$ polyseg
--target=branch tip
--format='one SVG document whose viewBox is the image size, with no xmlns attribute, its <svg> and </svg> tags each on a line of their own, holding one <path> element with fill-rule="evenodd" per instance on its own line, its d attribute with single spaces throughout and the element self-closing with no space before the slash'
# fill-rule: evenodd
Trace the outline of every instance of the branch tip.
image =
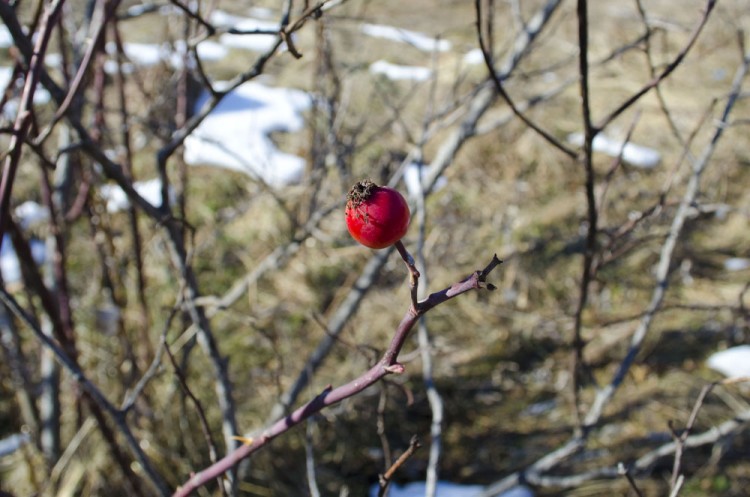
<svg viewBox="0 0 750 497">
<path fill-rule="evenodd" d="M 480 281 L 484 281 L 485 279 L 494 268 L 503 263 L 503 260 L 499 259 L 496 254 L 493 254 L 493 257 L 491 261 L 480 273 Z"/>
</svg>

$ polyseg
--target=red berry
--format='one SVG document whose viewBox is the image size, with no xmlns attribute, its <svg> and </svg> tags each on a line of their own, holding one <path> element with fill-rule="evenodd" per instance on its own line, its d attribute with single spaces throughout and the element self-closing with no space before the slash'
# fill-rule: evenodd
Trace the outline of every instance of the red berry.
<svg viewBox="0 0 750 497">
<path fill-rule="evenodd" d="M 347 203 L 345 213 L 347 227 L 352 237 L 360 243 L 370 248 L 377 249 L 388 247 L 401 239 L 408 229 L 410 218 L 410 212 L 407 202 L 399 192 L 391 188 L 378 186 L 368 179 L 354 185 L 347 196 Z"/>
</svg>

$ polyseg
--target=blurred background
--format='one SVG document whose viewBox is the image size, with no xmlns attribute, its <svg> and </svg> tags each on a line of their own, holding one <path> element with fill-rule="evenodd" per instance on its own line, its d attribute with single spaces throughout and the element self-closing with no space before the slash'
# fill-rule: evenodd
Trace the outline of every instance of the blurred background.
<svg viewBox="0 0 750 497">
<path fill-rule="evenodd" d="M 399 357 L 407 370 L 315 415 L 247 460 L 228 491 L 211 482 L 198 495 L 364 495 L 417 435 L 424 446 L 394 473 L 394 483 L 445 480 L 491 496 L 523 483 L 530 495 L 745 495 L 750 478 L 746 430 L 750 407 L 740 378 L 750 375 L 748 351 L 750 252 L 750 107 L 747 81 L 750 12 L 746 0 L 589 2 L 587 19 L 574 1 L 279 1 L 17 1 L 0 6 L 0 61 L 3 222 L 0 393 L 0 489 L 13 495 L 152 495 L 174 489 L 238 443 L 232 435 L 253 434 L 324 390 L 353 380 L 378 361 L 410 303 L 408 274 L 397 252 L 360 247 L 346 232 L 343 215 L 346 191 L 361 178 L 392 186 L 409 198 L 413 220 L 403 243 L 418 261 L 421 297 L 449 286 L 488 264 L 495 253 L 505 262 L 488 277 L 498 290 L 469 292 L 432 309 L 413 333 Z M 24 89 L 32 74 L 42 75 L 33 94 Z M 45 57 L 31 58 L 35 42 Z M 589 34 L 583 51 L 580 29 Z"/>
</svg>

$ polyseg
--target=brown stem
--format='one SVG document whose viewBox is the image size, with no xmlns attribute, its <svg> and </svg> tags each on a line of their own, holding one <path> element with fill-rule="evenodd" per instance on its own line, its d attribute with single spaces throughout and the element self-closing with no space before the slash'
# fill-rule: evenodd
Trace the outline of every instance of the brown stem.
<svg viewBox="0 0 750 497">
<path fill-rule="evenodd" d="M 579 46 L 579 74 L 581 101 L 581 107 L 584 131 L 584 139 L 582 160 L 585 172 L 585 190 L 587 205 L 587 218 L 588 224 L 586 242 L 582 264 L 582 273 L 579 298 L 575 314 L 573 349 L 574 349 L 572 373 L 573 373 L 573 394 L 576 416 L 580 418 L 579 413 L 579 391 L 582 385 L 585 367 L 583 357 L 583 349 L 585 345 L 582 337 L 583 313 L 587 305 L 589 289 L 593 275 L 593 262 L 597 247 L 598 214 L 595 190 L 596 175 L 593 164 L 593 141 L 597 133 L 592 124 L 590 102 L 588 48 L 588 12 L 586 0 L 578 0 L 577 7 Z"/>
<path fill-rule="evenodd" d="M 573 159 L 577 156 L 576 152 L 568 147 L 525 115 L 512 99 L 505 89 L 501 77 L 495 69 L 494 56 L 492 52 L 492 41 L 493 23 L 491 14 L 487 16 L 486 23 L 486 28 L 483 30 L 482 0 L 475 0 L 476 22 L 476 29 L 478 41 L 484 60 L 489 72 L 490 78 L 495 88 L 498 93 L 508 105 L 513 113 L 530 128 L 557 149 Z M 482 34 L 485 29 L 488 35 Z"/>
<path fill-rule="evenodd" d="M 5 159 L 0 184 L 0 246 L 9 218 L 10 198 L 16 172 L 21 156 L 22 145 L 30 128 L 33 97 L 43 71 L 45 52 L 58 16 L 61 12 L 64 0 L 57 0 L 50 4 L 41 23 L 36 44 L 30 57 L 29 68 L 21 101 L 8 148 L 8 154 Z"/>
<path fill-rule="evenodd" d="M 421 446 L 420 442 L 417 435 L 413 435 L 410 440 L 409 446 L 405 452 L 392 464 L 384 474 L 379 476 L 379 484 L 380 488 L 378 494 L 379 497 L 383 497 L 386 493 L 387 489 L 394 474 L 408 459 L 410 459 Z"/>
<path fill-rule="evenodd" d="M 708 0 L 704 13 L 693 32 L 688 42 L 682 50 L 669 65 L 666 66 L 662 72 L 655 77 L 643 87 L 623 102 L 599 123 L 596 127 L 597 132 L 603 129 L 621 114 L 635 103 L 652 89 L 657 87 L 667 77 L 680 65 L 696 42 L 712 11 L 716 4 L 716 0 Z"/>
<path fill-rule="evenodd" d="M 409 271 L 409 282 L 412 306 L 416 311 L 418 303 L 418 281 L 420 274 L 416 267 L 414 258 L 412 256 L 406 249 L 401 240 L 395 242 L 395 246 L 405 263 Z"/>
<path fill-rule="evenodd" d="M 0 286 L 0 301 L 28 327 L 45 347 L 53 353 L 56 359 L 71 375 L 74 380 L 81 386 L 85 393 L 85 398 L 90 401 L 89 406 L 96 417 L 103 435 L 110 443 L 115 457 L 135 488 L 140 488 L 140 484 L 130 468 L 131 462 L 121 453 L 114 434 L 107 424 L 104 414 L 115 424 L 118 433 L 124 437 L 134 457 L 153 486 L 155 491 L 160 495 L 168 495 L 168 488 L 166 483 L 157 472 L 141 447 L 125 420 L 124 413 L 113 406 L 102 392 L 86 375 L 74 359 L 70 357 L 58 343 L 51 337 L 45 334 L 35 320 L 16 300 L 4 287 Z"/>
<path fill-rule="evenodd" d="M 162 336 L 162 344 L 169 360 L 173 367 L 176 376 L 183 391 L 191 400 L 195 406 L 199 418 L 202 431 L 209 448 L 209 456 L 211 461 L 215 463 L 217 458 L 217 446 L 212 435 L 205 412 L 199 400 L 194 394 L 188 386 L 187 381 L 183 372 L 180 368 L 166 341 L 166 336 Z M 222 483 L 221 478 L 219 478 L 218 484 L 222 491 L 223 495 L 227 495 L 226 490 Z"/>
</svg>

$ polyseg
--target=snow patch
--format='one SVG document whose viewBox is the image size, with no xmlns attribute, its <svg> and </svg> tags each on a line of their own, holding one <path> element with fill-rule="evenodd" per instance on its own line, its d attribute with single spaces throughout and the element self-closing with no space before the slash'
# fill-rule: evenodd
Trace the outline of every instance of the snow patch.
<svg viewBox="0 0 750 497">
<path fill-rule="evenodd" d="M 732 272 L 744 270 L 750 268 L 750 259 L 744 258 L 733 257 L 728 259 L 724 261 L 724 266 L 725 270 Z"/>
<path fill-rule="evenodd" d="M 20 78 L 13 82 L 11 80 L 13 76 L 13 68 L 7 67 L 0 67 L 0 89 L 3 90 L 9 86 L 15 86 L 11 90 L 15 90 L 15 94 L 20 96 L 22 92 L 22 79 Z M 2 117 L 9 120 L 14 120 L 17 114 L 19 102 L 17 98 L 10 98 L 5 104 L 2 110 Z M 44 104 L 52 100 L 49 94 L 39 83 L 34 91 L 33 104 Z"/>
<path fill-rule="evenodd" d="M 0 440 L 0 457 L 3 457 L 12 454 L 30 441 L 30 436 L 25 433 L 18 433 L 9 436 Z"/>
<path fill-rule="evenodd" d="M 436 497 L 475 497 L 482 492 L 484 486 L 478 485 L 471 485 L 459 484 L 443 481 L 438 481 L 436 488 Z M 425 497 L 426 485 L 424 482 L 413 482 L 402 486 L 396 485 L 390 485 L 388 495 L 391 497 Z M 519 485 L 499 495 L 498 497 L 534 497 L 533 493 L 527 486 Z M 376 497 L 380 487 L 376 484 L 370 488 L 370 497 Z"/>
<path fill-rule="evenodd" d="M 203 61 L 217 61 L 226 57 L 229 51 L 226 47 L 217 42 L 209 40 L 206 40 L 199 43 L 196 50 L 199 58 Z M 175 49 L 181 54 L 187 50 L 187 46 L 183 39 L 175 42 Z"/>
<path fill-rule="evenodd" d="M 373 37 L 381 38 L 408 44 L 419 50 L 429 52 L 436 51 L 445 52 L 451 49 L 452 45 L 449 40 L 436 39 L 420 33 L 390 26 L 371 24 L 363 24 L 360 29 L 363 34 Z"/>
<path fill-rule="evenodd" d="M 5 235 L 3 238 L 2 247 L 0 250 L 0 271 L 2 274 L 3 280 L 6 284 L 15 283 L 21 281 L 21 274 L 20 263 L 13 247 L 12 242 L 9 236 Z M 46 247 L 43 241 L 36 239 L 31 239 L 29 242 L 32 257 L 36 263 L 40 265 L 45 261 L 46 255 Z"/>
<path fill-rule="evenodd" d="M 253 81 L 244 84 L 228 94 L 184 142 L 184 158 L 189 165 L 208 165 L 240 171 L 257 178 L 272 186 L 281 186 L 296 183 L 301 180 L 305 165 L 304 158 L 279 151 L 269 137 L 272 132 L 297 132 L 305 125 L 301 112 L 310 107 L 310 98 L 308 94 L 299 90 L 269 87 Z M 196 103 L 196 109 L 200 109 L 209 97 L 204 93 Z"/>
<path fill-rule="evenodd" d="M 468 65 L 486 64 L 482 50 L 479 48 L 475 48 L 468 52 L 463 56 L 463 62 Z"/>
<path fill-rule="evenodd" d="M 431 174 L 433 166 L 427 165 L 417 162 L 410 162 L 405 168 L 403 178 L 408 193 L 411 198 L 418 198 L 422 196 L 424 190 L 423 185 L 424 178 L 428 177 Z M 444 176 L 440 176 L 436 181 L 431 191 L 438 191 L 447 184 L 447 180 Z"/>
<path fill-rule="evenodd" d="M 730 378 L 738 378 L 750 376 L 750 345 L 741 345 L 713 353 L 707 360 L 708 367 Z"/>
<path fill-rule="evenodd" d="M 406 80 L 423 81 L 429 79 L 432 74 L 432 70 L 424 67 L 396 65 L 383 60 L 378 60 L 370 65 L 369 71 L 373 74 L 378 74 L 383 75 L 387 78 L 393 80 Z"/>
<path fill-rule="evenodd" d="M 171 68 L 179 69 L 183 67 L 183 57 L 187 49 L 187 44 L 183 40 L 179 40 L 172 46 L 167 43 L 158 44 L 138 43 L 127 42 L 123 44 L 123 51 L 129 62 L 123 63 L 123 72 L 132 73 L 135 67 L 151 67 L 161 63 L 167 63 Z M 198 56 L 204 61 L 215 61 L 220 60 L 228 54 L 228 49 L 217 42 L 206 40 L 197 45 Z M 117 71 L 117 60 L 110 59 L 105 62 L 105 72 L 114 75 Z M 105 50 L 111 55 L 115 55 L 118 47 L 113 43 L 108 43 Z"/>
<path fill-rule="evenodd" d="M 661 162 L 661 156 L 659 152 L 654 149 L 628 142 L 623 145 L 623 141 L 614 139 L 607 136 L 600 132 L 594 139 L 592 144 L 595 152 L 600 152 L 612 157 L 618 157 L 622 151 L 622 160 L 634 167 L 649 169 L 656 167 Z M 568 141 L 572 144 L 579 146 L 583 145 L 585 136 L 581 133 L 574 133 L 568 136 Z"/>
<path fill-rule="evenodd" d="M 36 202 L 32 201 L 26 201 L 16 207 L 14 210 L 15 215 L 19 218 L 20 224 L 23 229 L 26 229 L 30 226 L 45 222 L 49 219 L 49 212 L 47 208 Z"/>
<path fill-rule="evenodd" d="M 6 25 L 0 25 L 0 47 L 7 48 L 13 45 L 14 43 L 13 39 Z"/>
<path fill-rule="evenodd" d="M 117 184 L 106 184 L 101 187 L 100 193 L 106 202 L 108 212 L 113 213 L 119 212 L 126 209 L 131 205 L 125 192 Z M 133 186 L 137 193 L 152 205 L 157 206 L 161 205 L 161 188 L 162 184 L 160 179 L 156 178 L 150 180 L 135 182 Z M 170 202 L 174 202 L 174 193 L 170 188 Z"/>
<path fill-rule="evenodd" d="M 228 47 L 261 52 L 269 50 L 278 40 L 278 33 L 280 26 L 278 22 L 271 21 L 248 17 L 242 17 L 227 13 L 218 9 L 211 14 L 211 21 L 215 26 L 225 28 L 231 28 L 243 31 L 271 31 L 275 33 L 271 34 L 238 34 L 226 33 L 221 35 L 219 39 L 221 44 Z"/>
</svg>

